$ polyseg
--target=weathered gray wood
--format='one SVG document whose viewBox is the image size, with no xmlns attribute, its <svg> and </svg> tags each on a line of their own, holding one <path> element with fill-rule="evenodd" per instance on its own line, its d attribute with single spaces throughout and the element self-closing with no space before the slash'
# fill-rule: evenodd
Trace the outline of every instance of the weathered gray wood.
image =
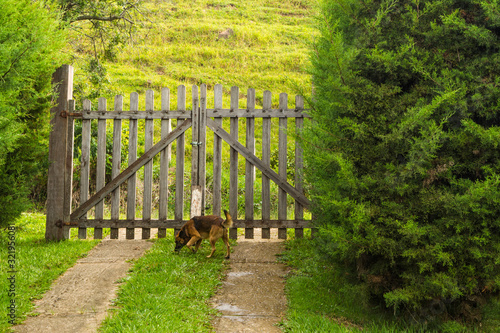
<svg viewBox="0 0 500 333">
<path fill-rule="evenodd" d="M 222 139 L 218 135 L 214 134 L 213 173 L 213 210 L 212 214 L 219 216 L 221 215 L 222 211 L 221 185 L 222 181 Z M 221 84 L 214 85 L 214 109 L 218 110 L 222 109 L 223 88 Z M 222 117 L 214 117 L 214 121 L 218 126 L 222 126 Z"/>
<path fill-rule="evenodd" d="M 61 117 L 61 113 L 68 110 L 68 101 L 72 99 L 73 81 L 73 68 L 65 64 L 55 72 L 52 79 L 53 83 L 58 84 L 56 88 L 58 92 L 57 104 L 51 110 L 51 128 L 49 148 L 49 161 L 47 203 L 46 227 L 45 238 L 48 240 L 61 240 L 69 238 L 69 229 L 57 226 L 65 220 L 64 213 L 65 200 L 69 199 L 64 197 L 65 193 L 65 176 L 60 174 L 65 168 L 67 149 L 67 138 L 68 118 Z"/>
<path fill-rule="evenodd" d="M 174 110 L 166 113 L 165 110 L 156 111 L 151 115 L 145 111 L 126 111 L 120 112 L 114 111 L 110 111 L 103 115 L 96 111 L 86 112 L 82 112 L 77 110 L 75 116 L 76 118 L 91 119 L 120 119 L 124 120 L 133 119 L 144 119 L 148 118 L 159 119 L 186 119 L 191 117 L 191 114 L 178 110 Z M 207 109 L 207 117 L 235 117 L 242 118 L 251 117 L 255 118 L 280 117 L 286 117 L 290 118 L 301 117 L 308 117 L 307 113 L 299 113 L 294 109 L 290 109 L 284 110 L 268 108 L 269 109 L 256 109 L 254 114 L 251 116 L 248 114 L 247 109 L 229 109 L 216 108 L 212 109 Z"/>
<path fill-rule="evenodd" d="M 233 219 L 237 219 L 238 215 L 238 153 L 236 149 L 231 145 L 230 154 L 230 177 L 229 200 L 229 212 Z M 237 110 L 239 106 L 239 88 L 235 86 L 231 87 L 231 97 L 230 104 L 231 110 Z M 230 119 L 230 134 L 232 139 L 238 142 L 238 118 L 234 117 Z M 236 228 L 231 228 L 229 231 L 229 236 L 232 240 L 237 238 L 237 232 Z"/>
<path fill-rule="evenodd" d="M 179 136 L 177 140 L 176 151 L 176 186 L 175 201 L 174 216 L 175 220 L 183 220 L 184 201 L 184 165 L 185 143 L 185 137 L 184 133 Z M 182 85 L 178 87 L 177 100 L 177 109 L 186 112 L 186 87 Z M 182 121 L 177 119 L 177 128 L 180 128 L 184 122 L 192 122 L 188 120 Z"/>
<path fill-rule="evenodd" d="M 150 119 L 186 119 L 191 118 L 191 114 L 184 111 L 172 110 L 168 112 L 165 110 L 157 110 L 152 113 L 145 111 L 124 111 L 120 112 L 114 111 L 110 111 L 103 115 L 96 111 L 86 112 L 81 112 L 77 111 L 74 115 L 76 118 L 89 119 L 119 119 L 124 120 L 135 119 L 139 120 Z"/>
<path fill-rule="evenodd" d="M 65 158 L 66 160 L 64 173 L 65 177 L 64 202 L 64 222 L 69 222 L 69 218 L 71 213 L 72 207 L 72 198 L 73 176 L 73 164 L 74 142 L 74 120 L 72 117 L 68 117 L 67 132 L 66 156 Z M 70 113 L 74 111 L 75 105 L 75 101 L 71 99 L 68 102 L 68 110 Z"/>
<path fill-rule="evenodd" d="M 130 165 L 118 176 L 79 207 L 71 214 L 71 220 L 75 220 L 80 218 L 92 207 L 119 186 L 131 177 L 151 159 L 168 145 L 171 143 L 187 129 L 191 126 L 191 120 L 189 119 L 179 126 L 166 137 L 156 144 L 148 151 L 133 163 Z"/>
<path fill-rule="evenodd" d="M 63 226 L 79 227 L 85 235 L 88 227 L 96 228 L 98 234 L 102 228 L 112 227 L 112 239 L 119 228 L 126 227 L 128 236 L 133 238 L 134 228 L 159 228 L 159 237 L 164 237 L 167 228 L 179 228 L 184 221 L 184 188 L 185 130 L 190 127 L 192 114 L 200 114 L 194 118 L 199 124 L 193 131 L 193 141 L 202 145 L 193 145 L 192 194 L 192 215 L 203 215 L 204 202 L 206 147 L 206 128 L 203 122 L 214 131 L 214 177 L 213 214 L 221 215 L 222 207 L 221 189 L 222 179 L 222 139 L 230 145 L 230 200 L 229 210 L 235 222 L 234 227 L 230 232 L 231 238 L 237 238 L 237 228 L 245 228 L 245 237 L 253 239 L 253 228 L 263 228 L 263 238 L 270 237 L 270 228 L 278 228 L 279 238 L 286 238 L 286 228 L 295 228 L 296 237 L 303 237 L 303 228 L 308 226 L 308 221 L 304 221 L 304 207 L 309 206 L 309 200 L 304 196 L 302 183 L 303 153 L 299 142 L 295 142 L 295 188 L 287 182 L 287 118 L 295 118 L 295 132 L 299 133 L 303 125 L 303 118 L 308 116 L 304 112 L 304 103 L 302 97 L 296 96 L 295 109 L 287 109 L 287 94 L 281 94 L 279 109 L 271 109 L 271 92 L 265 91 L 262 110 L 255 110 L 255 90 L 249 90 L 247 94 L 247 107 L 239 110 L 239 88 L 231 87 L 231 109 L 222 109 L 222 85 L 216 85 L 214 89 L 214 109 L 207 109 L 206 85 L 201 85 L 199 100 L 195 99 L 198 87 L 193 87 L 193 113 L 186 110 L 186 90 L 184 86 L 178 87 L 178 109 L 170 112 L 169 89 L 162 90 L 162 111 L 154 111 L 152 98 L 148 105 L 149 96 L 154 92 L 146 92 L 146 111 L 138 111 L 138 95 L 131 97 L 131 111 L 124 111 L 115 105 L 114 111 L 103 112 L 107 108 L 99 106 L 97 111 L 90 111 L 90 104 L 82 110 L 82 129 L 88 126 L 88 151 L 90 152 L 91 119 L 99 119 L 98 124 L 105 123 L 105 119 L 114 119 L 112 181 L 87 200 L 81 192 L 82 205 L 73 212 L 69 219 L 64 217 L 70 213 L 66 202 L 63 207 Z M 133 197 L 134 204 L 127 203 L 127 220 L 119 220 L 119 185 L 129 179 L 135 178 L 135 173 L 141 166 L 145 166 L 144 204 L 142 220 L 135 220 L 135 206 L 136 184 L 129 186 L 128 200 Z M 145 147 L 153 145 L 154 127 L 153 119 L 162 119 L 162 138 L 163 146 L 146 150 L 145 157 L 137 158 L 137 119 L 146 119 Z M 170 155 L 170 145 L 176 138 L 177 142 L 176 202 L 173 220 L 168 220 L 168 171 Z M 129 167 L 117 177 L 120 171 L 121 119 L 130 119 L 129 130 L 136 155 L 131 160 L 129 143 Z M 158 220 L 152 219 L 152 172 L 147 171 L 156 153 L 160 153 L 160 195 Z M 245 158 L 245 220 L 238 220 L 238 154 Z M 278 151 L 279 169 L 278 174 L 270 168 L 272 116 L 280 118 Z M 256 221 L 253 216 L 255 167 L 262 171 L 262 220 Z M 93 221 L 81 217 L 112 191 L 111 220 L 105 220 L 96 206 L 96 217 Z M 270 184 L 271 180 L 279 186 L 278 220 L 271 220 L 271 199 Z M 255 154 L 255 121 L 256 117 L 262 117 L 262 161 Z M 244 146 L 238 142 L 239 130 L 239 118 L 246 118 L 246 142 Z M 295 220 L 287 220 L 287 194 L 295 199 Z M 223 117 L 230 117 L 230 134 L 222 128 Z M 72 197 L 68 193 L 68 178 L 65 174 L 65 197 Z M 177 119 L 176 129 L 171 133 L 171 119 Z M 82 148 L 82 178 L 85 171 L 83 143 Z M 66 142 L 70 141 L 71 129 L 67 128 Z M 69 108 L 72 118 L 78 118 L 78 114 Z M 67 146 L 65 160 L 71 155 Z M 87 174 L 87 199 L 89 180 Z M 134 215 L 128 211 L 132 206 Z M 87 140 L 83 132 L 82 139 Z M 98 128 L 98 133 L 104 132 Z"/>
<path fill-rule="evenodd" d="M 284 109 L 286 110 L 278 109 L 273 109 L 270 107 L 266 109 L 255 109 L 254 113 L 251 116 L 247 111 L 247 109 L 238 109 L 234 110 L 230 109 L 224 109 L 214 112 L 214 110 L 210 109 L 207 110 L 207 117 L 213 117 L 217 115 L 223 117 L 232 117 L 245 118 L 249 117 L 254 118 L 266 118 L 270 117 L 275 118 L 280 118 L 287 117 L 285 118 L 305 117 L 309 116 L 305 113 L 299 113 L 294 109 Z"/>
<path fill-rule="evenodd" d="M 90 171 L 90 156 L 91 134 L 91 120 L 85 119 L 82 122 L 82 141 L 81 166 L 80 189 L 80 206 L 88 200 L 89 191 Z M 87 235 L 87 231 L 86 228 L 79 228 L 78 235 L 79 239 L 86 239 Z M 88 100 L 83 100 L 83 110 L 91 110 L 91 102 Z M 85 213 L 85 218 L 87 215 Z"/>
<path fill-rule="evenodd" d="M 295 145 L 295 187 L 299 192 L 303 193 L 303 182 L 302 178 L 303 172 L 303 150 L 300 142 L 298 138 L 303 128 L 304 117 L 296 117 L 295 120 L 295 132 L 296 136 Z M 304 211 L 303 207 L 300 202 L 295 201 L 295 220 L 303 220 L 304 216 Z M 300 96 L 297 95 L 295 99 L 295 108 L 297 112 L 301 113 L 304 107 L 304 99 Z M 297 228 L 295 230 L 295 238 L 303 238 L 303 229 Z"/>
<path fill-rule="evenodd" d="M 255 166 L 250 161 L 246 160 L 245 165 L 245 220 L 254 220 L 254 192 L 255 170 Z M 246 121 L 246 147 L 251 154 L 255 154 L 255 119 L 249 116 Z M 247 94 L 247 109 L 249 114 L 253 113 L 255 109 L 255 89 L 248 89 Z M 245 239 L 254 239 L 254 228 L 245 228 Z"/>
<path fill-rule="evenodd" d="M 97 154 L 96 177 L 96 191 L 100 190 L 105 186 L 106 163 L 106 119 L 98 119 L 98 131 Z M 95 210 L 95 215 L 96 219 L 102 219 L 104 216 L 104 200 L 97 203 Z M 106 99 L 102 97 L 98 99 L 98 111 L 104 113 L 107 108 L 107 103 Z M 102 239 L 103 232 L 101 228 L 94 228 L 94 239 Z"/>
<path fill-rule="evenodd" d="M 159 196 L 159 219 L 165 221 L 168 219 L 168 183 L 169 185 L 168 177 L 171 153 L 171 145 L 168 145 L 167 148 L 163 149 L 160 154 L 160 185 Z M 170 90 L 167 88 L 162 88 L 161 93 L 161 109 L 166 112 L 170 111 Z M 161 138 L 164 139 L 171 131 L 171 119 L 161 119 Z M 162 238 L 166 237 L 166 228 L 158 228 L 158 237 Z"/>
<path fill-rule="evenodd" d="M 287 179 L 287 124 L 288 118 L 280 118 L 279 123 L 278 166 L 279 176 L 283 179 Z M 287 220 L 287 193 L 284 189 L 280 188 L 278 191 L 278 220 Z M 287 110 L 288 97 L 286 93 L 281 93 L 279 99 L 279 108 L 283 110 Z M 286 239 L 286 229 L 280 228 L 278 231 L 278 239 Z"/>
<path fill-rule="evenodd" d="M 121 220 L 111 220 L 105 219 L 101 220 L 90 219 L 86 220 L 78 220 L 72 221 L 66 224 L 69 227 L 74 227 L 72 228 L 80 227 L 91 228 L 95 227 L 106 228 L 120 228 L 124 227 L 131 228 L 180 228 L 187 220 L 170 220 L 164 221 L 156 219 L 147 220 L 129 220 L 125 219 Z M 252 220 L 248 221 L 242 220 L 234 220 L 234 226 L 238 228 L 246 228 L 244 227 L 259 228 L 267 227 L 276 228 L 310 228 L 309 221 L 283 220 Z"/>
<path fill-rule="evenodd" d="M 201 192 L 199 188 L 199 126 L 200 128 L 199 119 L 200 117 L 198 103 L 199 103 L 198 96 L 198 87 L 193 85 L 192 90 L 192 104 L 193 108 L 192 113 L 192 140 L 191 144 L 192 148 L 191 177 L 191 206 L 197 205 L 201 208 L 201 198 L 195 197 L 195 193 L 201 195 Z M 191 207 L 191 214 L 195 210 L 194 207 Z M 195 204 L 194 201 L 199 199 L 200 201 Z M 197 216 L 201 215 L 201 210 L 200 210 Z"/>
<path fill-rule="evenodd" d="M 116 118 L 113 122 L 113 141 L 112 164 L 112 179 L 116 178 L 120 173 L 121 166 L 122 128 L 122 120 Z M 119 219 L 120 215 L 120 186 L 111 193 L 111 219 Z M 119 112 L 123 110 L 123 95 L 116 95 L 114 102 L 114 110 Z M 112 228 L 110 231 L 110 239 L 118 239 L 119 235 L 119 228 Z"/>
<path fill-rule="evenodd" d="M 266 118 L 263 118 L 262 127 L 262 161 L 265 168 L 270 168 L 271 150 L 271 118 L 270 117 Z M 271 203 L 270 180 L 263 172 L 262 177 L 262 220 L 270 220 L 271 216 Z M 272 95 L 270 91 L 264 91 L 263 98 L 263 110 L 267 110 L 271 109 L 272 105 Z M 262 228 L 262 238 L 266 239 L 270 239 L 270 228 Z"/>
<path fill-rule="evenodd" d="M 304 195 L 299 192 L 283 178 L 271 169 L 265 166 L 263 162 L 257 157 L 249 152 L 248 149 L 235 140 L 232 136 L 219 126 L 211 119 L 207 119 L 207 126 L 211 129 L 224 140 L 230 144 L 230 145 L 247 159 L 261 171 L 281 188 L 289 194 L 303 205 L 309 208 L 310 202 Z"/>
<path fill-rule="evenodd" d="M 206 185 L 206 120 L 207 98 L 207 87 L 205 83 L 200 86 L 200 100 L 199 107 L 200 105 L 199 124 L 199 135 L 198 140 L 201 144 L 199 146 L 198 179 L 198 183 L 201 188 L 201 215 L 205 215 Z"/>
<path fill-rule="evenodd" d="M 201 186 L 195 185 L 194 184 L 191 188 L 192 193 L 191 194 L 191 205 L 190 216 L 201 216 L 202 214 L 202 206 L 201 208 L 202 200 L 202 195 Z"/>
<path fill-rule="evenodd" d="M 138 128 L 138 121 L 135 119 L 131 119 L 129 122 L 129 130 L 128 163 L 129 169 L 137 159 Z M 136 211 L 136 173 L 134 172 L 128 180 L 127 189 L 127 219 L 131 220 L 135 219 Z M 130 110 L 133 112 L 138 110 L 139 101 L 139 97 L 138 93 L 134 92 L 130 96 Z M 127 228 L 126 233 L 126 239 L 135 239 L 135 231 L 131 228 Z"/>
<path fill-rule="evenodd" d="M 153 161 L 152 159 L 146 163 L 144 167 L 144 183 L 143 206 L 143 220 L 150 220 L 152 212 L 152 198 L 153 176 Z M 149 151 L 153 147 L 154 133 L 154 121 L 152 117 L 145 120 L 145 151 Z M 154 109 L 154 92 L 151 90 L 146 90 L 146 112 L 152 116 Z M 150 239 L 150 228 L 142 228 L 142 239 Z"/>
</svg>

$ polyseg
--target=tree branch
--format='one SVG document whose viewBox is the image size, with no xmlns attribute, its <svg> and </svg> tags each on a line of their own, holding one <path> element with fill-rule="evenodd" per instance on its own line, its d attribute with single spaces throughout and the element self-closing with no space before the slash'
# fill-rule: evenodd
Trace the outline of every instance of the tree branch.
<svg viewBox="0 0 500 333">
<path fill-rule="evenodd" d="M 30 50 L 32 45 L 34 41 L 32 40 L 31 39 L 28 45 L 24 51 L 20 54 L 12 61 L 8 70 L 2 75 L 1 79 L 4 80 L 5 80 L 5 78 L 11 71 L 14 67 L 16 63 L 20 61 L 20 60 L 28 50 Z"/>
<path fill-rule="evenodd" d="M 133 24 L 133 22 L 124 16 L 125 12 L 118 16 L 113 16 L 105 17 L 90 15 L 84 15 L 77 17 L 69 22 L 71 23 L 79 21 L 84 21 L 88 20 L 93 21 L 107 21 L 109 22 L 119 20 L 125 20 L 131 24 Z"/>
</svg>

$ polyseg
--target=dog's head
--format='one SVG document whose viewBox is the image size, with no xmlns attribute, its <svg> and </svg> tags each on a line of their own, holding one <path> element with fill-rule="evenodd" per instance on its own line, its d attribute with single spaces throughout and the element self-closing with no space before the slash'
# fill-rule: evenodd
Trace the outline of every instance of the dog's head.
<svg viewBox="0 0 500 333">
<path fill-rule="evenodd" d="M 189 241 L 191 239 L 183 227 L 177 234 L 175 237 L 175 247 L 174 251 L 177 252 L 179 252 Z"/>
</svg>

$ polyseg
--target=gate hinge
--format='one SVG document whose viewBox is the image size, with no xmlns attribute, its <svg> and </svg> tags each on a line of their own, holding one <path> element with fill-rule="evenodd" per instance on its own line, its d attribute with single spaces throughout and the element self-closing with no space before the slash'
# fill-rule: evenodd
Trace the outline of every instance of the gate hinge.
<svg viewBox="0 0 500 333">
<path fill-rule="evenodd" d="M 62 112 L 61 110 L 60 116 L 64 118 L 67 118 L 68 116 L 73 117 L 82 117 L 82 113 L 71 113 L 67 111 L 63 110 Z"/>
<path fill-rule="evenodd" d="M 63 222 L 62 220 L 58 220 L 55 224 L 57 228 L 58 227 L 61 228 L 65 226 L 76 226 L 80 225 L 76 222 Z"/>
</svg>

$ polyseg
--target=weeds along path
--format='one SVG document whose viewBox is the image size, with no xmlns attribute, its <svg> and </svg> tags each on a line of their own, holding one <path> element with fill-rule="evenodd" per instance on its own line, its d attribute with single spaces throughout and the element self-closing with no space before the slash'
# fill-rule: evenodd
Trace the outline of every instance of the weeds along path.
<svg viewBox="0 0 500 333">
<path fill-rule="evenodd" d="M 284 291 L 284 278 L 288 271 L 286 266 L 277 262 L 276 255 L 283 251 L 283 242 L 278 240 L 274 237 L 262 240 L 256 229 L 256 240 L 238 239 L 238 245 L 234 247 L 234 251 L 231 255 L 230 265 L 224 285 L 211 300 L 213 306 L 223 314 L 214 321 L 215 331 L 219 333 L 254 332 L 281 332 L 277 325 L 284 314 L 286 307 L 286 299 Z"/>
<path fill-rule="evenodd" d="M 126 276 L 131 266 L 129 260 L 138 258 L 152 246 L 152 242 L 141 240 L 104 240 L 90 251 L 86 257 L 78 260 L 76 264 L 56 280 L 50 289 L 41 300 L 37 301 L 35 310 L 36 316 L 27 318 L 23 324 L 14 327 L 14 332 L 27 332 L 31 333 L 54 332 L 90 333 L 96 332 L 101 322 L 105 318 L 112 299 L 116 298 L 116 293 L 119 286 L 116 281 Z"/>
</svg>

